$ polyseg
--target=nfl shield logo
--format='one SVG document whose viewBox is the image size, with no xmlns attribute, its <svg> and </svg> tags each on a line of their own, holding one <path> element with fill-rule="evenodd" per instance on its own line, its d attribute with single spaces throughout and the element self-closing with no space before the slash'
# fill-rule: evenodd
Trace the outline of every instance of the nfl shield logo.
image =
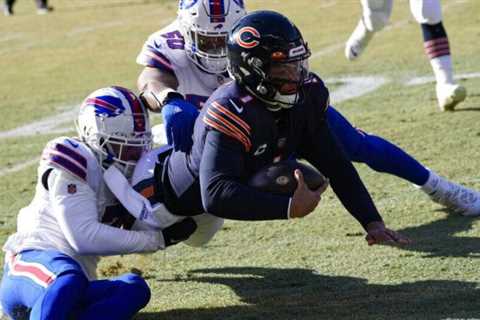
<svg viewBox="0 0 480 320">
<path fill-rule="evenodd" d="M 69 184 L 67 187 L 67 192 L 70 194 L 75 194 L 77 190 L 76 185 L 77 184 Z"/>
</svg>

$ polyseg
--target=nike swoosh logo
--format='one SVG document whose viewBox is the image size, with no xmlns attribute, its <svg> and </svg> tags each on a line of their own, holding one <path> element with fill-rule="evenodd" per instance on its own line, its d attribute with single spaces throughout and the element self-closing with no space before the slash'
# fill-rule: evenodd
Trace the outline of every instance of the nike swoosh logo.
<svg viewBox="0 0 480 320">
<path fill-rule="evenodd" d="M 67 139 L 66 138 L 66 142 L 68 142 L 72 147 L 76 148 L 80 145 L 79 144 L 73 143 L 71 140 Z"/>
<path fill-rule="evenodd" d="M 244 106 L 240 107 L 235 103 L 234 102 L 232 99 L 229 99 L 229 100 L 232 104 L 238 113 L 242 113 L 244 109 L 243 107 Z"/>
</svg>

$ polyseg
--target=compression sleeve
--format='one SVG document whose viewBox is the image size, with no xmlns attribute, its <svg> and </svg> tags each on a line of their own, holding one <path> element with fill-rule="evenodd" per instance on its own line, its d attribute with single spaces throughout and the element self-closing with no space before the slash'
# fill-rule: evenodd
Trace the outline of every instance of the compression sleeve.
<svg viewBox="0 0 480 320">
<path fill-rule="evenodd" d="M 61 170 L 54 169 L 50 175 L 48 182 L 50 199 L 52 204 L 55 216 L 67 240 L 74 250 L 83 255 L 112 255 L 155 251 L 165 247 L 164 240 L 160 232 L 152 231 L 132 231 L 115 228 L 99 222 L 99 216 L 97 206 L 97 199 L 96 195 L 90 186 L 83 181 Z"/>
<path fill-rule="evenodd" d="M 238 141 L 212 129 L 207 134 L 200 166 L 200 184 L 203 206 L 209 213 L 226 219 L 245 220 L 261 220 L 288 219 L 290 197 L 261 192 L 245 184 L 246 174 L 244 164 L 245 152 L 244 146 Z"/>
</svg>

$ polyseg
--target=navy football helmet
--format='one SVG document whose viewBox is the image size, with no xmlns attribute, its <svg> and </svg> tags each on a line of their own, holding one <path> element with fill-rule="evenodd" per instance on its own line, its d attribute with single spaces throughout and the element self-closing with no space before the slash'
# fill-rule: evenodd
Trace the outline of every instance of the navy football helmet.
<svg viewBox="0 0 480 320">
<path fill-rule="evenodd" d="M 303 96 L 303 84 L 308 74 L 308 59 L 310 51 L 299 30 L 289 19 L 282 15 L 273 11 L 261 10 L 263 11 L 254 11 L 240 19 L 229 33 L 228 48 L 229 71 L 232 77 L 243 86 L 252 94 L 268 104 L 268 109 L 275 111 L 285 108 L 289 108 L 301 101 Z"/>
</svg>

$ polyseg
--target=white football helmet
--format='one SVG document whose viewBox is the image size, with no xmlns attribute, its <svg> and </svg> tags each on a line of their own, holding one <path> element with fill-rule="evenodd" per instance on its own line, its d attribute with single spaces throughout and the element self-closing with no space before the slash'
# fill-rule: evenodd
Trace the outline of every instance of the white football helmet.
<svg viewBox="0 0 480 320">
<path fill-rule="evenodd" d="M 243 0 L 179 0 L 178 18 L 180 29 L 185 41 L 185 50 L 190 59 L 203 70 L 210 73 L 217 74 L 225 72 L 227 68 L 227 49 L 226 42 L 229 30 L 233 27 L 234 23 L 246 14 Z"/>
<path fill-rule="evenodd" d="M 76 123 L 77 131 L 80 137 L 94 152 L 103 168 L 107 168 L 111 163 L 121 170 L 127 177 L 131 176 L 135 165 L 143 153 L 151 149 L 151 133 L 148 112 L 133 92 L 121 87 L 113 86 L 94 91 L 85 99 L 80 108 L 78 119 Z"/>
</svg>

